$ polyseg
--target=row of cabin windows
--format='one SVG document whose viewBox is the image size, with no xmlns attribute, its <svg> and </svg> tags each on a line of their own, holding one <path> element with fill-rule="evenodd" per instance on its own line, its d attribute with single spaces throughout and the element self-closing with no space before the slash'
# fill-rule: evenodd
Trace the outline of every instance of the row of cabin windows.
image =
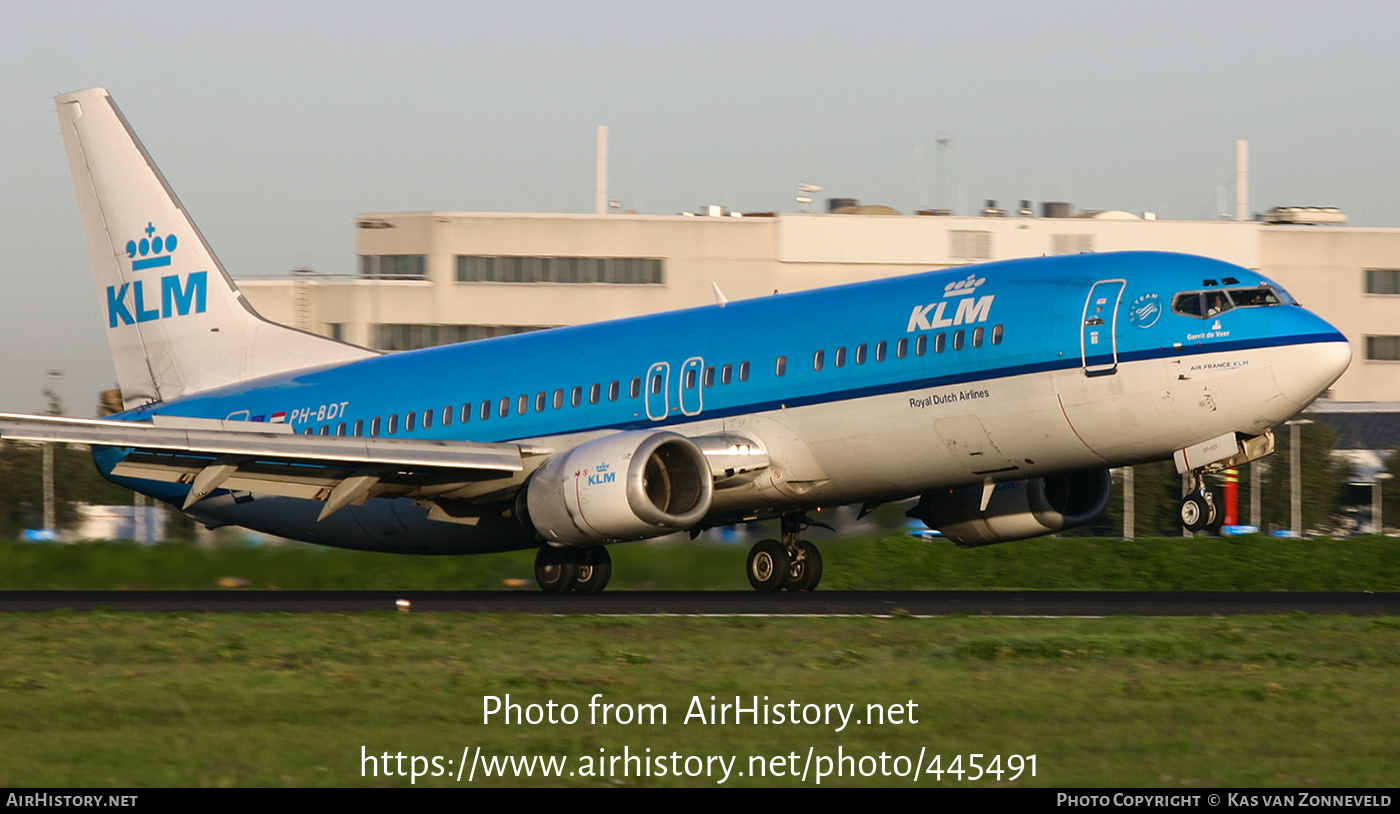
<svg viewBox="0 0 1400 814">
<path fill-rule="evenodd" d="M 498 401 L 468 402 L 459 407 L 450 406 L 405 414 L 401 424 L 403 432 L 413 432 L 419 425 L 424 430 L 432 429 L 435 419 L 444 427 L 451 426 L 455 419 L 466 424 L 476 411 L 481 421 L 489 420 L 493 412 L 503 418 L 511 414 L 524 415 L 530 412 L 532 401 L 534 412 L 541 413 L 550 408 L 563 409 L 566 399 L 566 390 L 560 389 L 537 392 L 532 399 L 529 394 L 501 397 Z M 969 345 L 973 348 L 981 348 L 987 339 L 985 326 L 979 326 L 970 330 L 959 329 L 951 333 L 941 332 L 933 335 L 932 345 L 935 353 L 944 353 L 950 344 L 955 352 Z M 871 347 L 863 342 L 850 353 L 847 347 L 838 347 L 833 355 L 834 367 L 843 368 L 853 359 L 855 365 L 865 365 L 872 355 L 876 362 L 886 362 L 891 352 L 889 342 L 882 340 Z M 748 382 L 751 372 L 750 362 L 744 361 L 738 365 L 708 366 L 703 371 L 704 386 L 727 385 L 735 381 Z M 384 423 L 378 416 L 369 420 L 368 435 L 378 437 L 384 429 L 391 436 L 400 431 L 400 416 L 394 413 Z M 362 418 L 349 425 L 343 421 L 335 427 L 333 435 L 365 436 L 365 422 Z M 914 356 L 921 357 L 927 354 L 930 343 L 929 334 L 920 334 L 912 343 Z M 904 359 L 909 355 L 911 341 L 902 337 L 894 343 L 893 358 Z M 603 385 L 594 382 L 587 390 L 588 403 L 597 405 L 603 399 Z M 688 390 L 696 388 L 701 373 L 695 369 L 686 369 L 682 386 Z M 583 386 L 575 386 L 567 395 L 569 406 L 581 406 L 585 396 Z M 615 380 L 607 385 L 607 399 L 615 403 L 621 396 L 621 381 Z M 990 330 L 991 345 L 1000 345 L 1004 337 L 1004 324 L 995 324 Z M 642 377 L 635 377 L 629 382 L 628 397 L 636 400 L 641 394 Z M 663 391 L 665 376 L 652 373 L 649 390 L 658 395 Z M 813 370 L 822 371 L 826 362 L 826 350 L 817 350 L 813 358 Z M 783 377 L 787 369 L 787 356 L 778 356 L 775 366 L 775 376 Z M 330 425 L 321 425 L 319 435 L 332 435 Z M 303 434 L 316 434 L 316 428 L 306 427 Z"/>
<path fill-rule="evenodd" d="M 985 326 L 979 326 L 969 331 L 959 328 L 950 335 L 943 331 L 933 335 L 932 345 L 935 353 L 945 353 L 950 343 L 953 351 L 960 351 L 969 345 L 973 348 L 981 348 L 988 337 Z M 872 355 L 877 363 L 886 361 L 890 352 L 889 344 L 882 340 L 874 345 L 873 350 L 866 344 L 859 344 L 850 354 L 847 347 L 838 347 L 833 355 L 834 366 L 838 368 L 845 367 L 852 357 L 855 365 L 865 365 Z M 915 357 L 921 357 L 927 354 L 930 343 L 928 334 L 921 334 L 912 342 Z M 908 338 L 901 338 L 894 343 L 893 354 L 898 360 L 908 357 L 911 342 Z M 990 340 L 992 345 L 1000 345 L 1004 337 L 1004 325 L 998 324 L 991 327 Z M 826 350 L 817 350 L 813 357 L 813 368 L 817 371 L 822 371 L 826 363 Z M 778 377 L 786 373 L 786 357 L 779 357 L 776 370 Z"/>
<path fill-rule="evenodd" d="M 437 423 L 444 427 L 450 426 L 455 422 L 468 423 L 475 412 L 481 421 L 489 420 L 494 413 L 503 418 L 512 414 L 523 415 L 529 413 L 533 402 L 534 412 L 541 413 L 550 408 L 562 409 L 567 401 L 571 407 L 581 407 L 586 397 L 589 404 L 600 404 L 605 391 L 602 384 L 594 383 L 586 390 L 581 386 L 576 386 L 566 393 L 563 388 L 538 392 L 532 398 L 529 394 L 484 401 L 444 407 L 440 411 L 434 408 L 405 414 L 401 423 L 399 414 L 390 415 L 385 422 L 380 417 L 348 423 L 343 421 L 332 429 L 330 424 L 302 429 L 303 434 L 368 436 L 395 435 L 400 431 L 411 432 L 418 428 L 429 430 Z M 705 387 L 712 387 L 717 380 L 725 386 L 735 379 L 735 365 L 727 364 L 720 367 L 710 366 L 704 370 Z M 621 398 L 621 381 L 615 380 L 606 385 L 607 400 L 615 402 Z M 642 377 L 633 377 L 628 386 L 628 398 L 635 399 L 641 396 Z M 737 378 L 741 383 L 749 380 L 751 365 L 746 360 L 737 366 Z M 659 395 L 664 386 L 664 377 L 658 373 L 652 376 L 651 391 Z M 685 388 L 692 389 L 696 386 L 697 370 L 686 370 Z"/>
</svg>

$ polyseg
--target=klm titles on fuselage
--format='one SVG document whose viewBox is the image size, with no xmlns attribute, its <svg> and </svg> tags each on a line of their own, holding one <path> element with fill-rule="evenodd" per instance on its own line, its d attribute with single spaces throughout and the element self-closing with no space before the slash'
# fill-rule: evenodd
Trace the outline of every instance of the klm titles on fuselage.
<svg viewBox="0 0 1400 814">
<path fill-rule="evenodd" d="M 906 332 L 936 329 L 988 321 L 995 295 L 976 297 L 976 289 L 986 282 L 986 278 L 979 278 L 974 274 L 963 280 L 947 284 L 942 300 L 913 308 L 907 325 Z M 959 298 L 952 318 L 945 316 L 952 298 Z"/>
</svg>

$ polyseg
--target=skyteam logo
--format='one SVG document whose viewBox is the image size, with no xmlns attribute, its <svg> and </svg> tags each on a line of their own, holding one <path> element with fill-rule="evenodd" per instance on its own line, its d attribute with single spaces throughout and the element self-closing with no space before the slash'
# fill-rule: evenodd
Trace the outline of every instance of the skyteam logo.
<svg viewBox="0 0 1400 814">
<path fill-rule="evenodd" d="M 1157 322 L 1163 311 L 1159 295 L 1155 293 L 1150 293 L 1139 296 L 1129 305 L 1129 318 L 1130 322 L 1140 328 L 1150 328 Z"/>
<path fill-rule="evenodd" d="M 977 289 L 986 282 L 986 278 L 978 277 L 974 272 L 965 279 L 948 283 L 945 287 L 942 301 L 914 307 L 905 332 L 913 332 L 988 321 L 995 295 L 977 297 Z M 950 302 L 957 302 L 955 314 L 950 318 L 944 316 Z"/>
<path fill-rule="evenodd" d="M 207 270 L 183 275 L 167 275 L 159 279 L 159 298 L 145 286 L 154 281 L 140 280 L 106 288 L 110 328 L 196 313 L 205 313 L 207 305 Z M 145 237 L 128 241 L 126 249 L 134 271 L 169 266 L 179 240 L 173 235 L 157 236 L 153 224 L 148 223 Z"/>
</svg>

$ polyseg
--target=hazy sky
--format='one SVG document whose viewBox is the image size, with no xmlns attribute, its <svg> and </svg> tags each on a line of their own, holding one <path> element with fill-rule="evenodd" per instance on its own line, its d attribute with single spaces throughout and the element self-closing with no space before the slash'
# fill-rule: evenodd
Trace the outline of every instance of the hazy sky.
<svg viewBox="0 0 1400 814">
<path fill-rule="evenodd" d="M 63 369 L 68 413 L 92 415 L 98 390 L 116 384 L 51 96 L 89 86 L 107 87 L 233 275 L 276 275 L 303 264 L 329 274 L 354 271 L 352 220 L 363 211 L 592 211 L 594 127 L 611 126 L 611 197 L 646 214 L 671 214 L 715 202 L 747 211 L 792 211 L 798 182 L 908 212 L 934 200 L 937 134 L 947 133 L 945 205 L 965 214 L 985 200 L 1069 200 L 1081 209 L 1149 210 L 1171 219 L 1212 218 L 1221 185 L 1233 201 L 1234 140 L 1250 140 L 1253 210 L 1288 204 L 1342 206 L 1362 226 L 1400 226 L 1400 166 L 1395 157 L 1400 14 L 1393 3 L 1250 2 L 643 2 L 185 2 L 10 3 L 0 28 L 0 241 L 11 259 L 0 308 L 0 410 L 37 410 L 45 369 Z"/>
</svg>

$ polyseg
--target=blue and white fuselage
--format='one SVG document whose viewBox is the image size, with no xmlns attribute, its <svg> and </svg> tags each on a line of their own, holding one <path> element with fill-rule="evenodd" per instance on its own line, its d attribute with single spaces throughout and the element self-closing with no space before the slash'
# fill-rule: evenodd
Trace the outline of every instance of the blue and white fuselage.
<svg viewBox="0 0 1400 814">
<path fill-rule="evenodd" d="M 776 463 L 742 488 L 717 490 L 706 524 L 805 508 L 907 498 L 936 490 L 1160 459 L 1183 447 L 1229 432 L 1257 435 L 1297 414 L 1344 369 L 1351 352 L 1337 329 L 1280 295 L 1276 304 L 1238 307 L 1205 319 L 1173 311 L 1172 301 L 1183 293 L 1265 288 L 1283 293 L 1260 275 L 1212 259 L 1163 253 L 1120 253 L 1009 261 L 656 315 L 382 356 L 348 364 L 242 382 L 127 413 L 137 420 L 157 415 L 285 421 L 300 433 L 494 442 L 522 441 L 562 450 L 609 433 L 666 429 L 690 437 L 728 433 L 755 439 Z M 127 484 L 172 500 L 183 498 L 182 485 Z M 480 541 L 429 542 L 435 550 L 472 551 Z M 228 522 L 247 523 L 247 511 L 227 498 Z M 390 547 L 413 549 L 427 542 L 404 538 Z"/>
<path fill-rule="evenodd" d="M 331 546 L 411 553 L 467 553 L 539 546 L 536 577 L 547 591 L 601 590 L 610 567 L 604 545 L 756 518 L 782 517 L 782 541 L 761 541 L 749 555 L 749 580 L 759 590 L 811 590 L 821 578 L 821 555 L 800 536 L 808 509 L 919 498 L 912 513 L 964 546 L 1024 538 L 1089 522 L 1109 501 L 1109 467 L 1173 457 L 1199 493 L 1182 500 L 1182 523 L 1201 528 L 1218 519 L 1200 473 L 1260 457 L 1273 449 L 1271 429 L 1298 413 L 1340 376 L 1351 356 L 1343 336 L 1259 274 L 1212 259 L 1155 252 L 1091 254 L 1001 262 L 388 355 L 267 322 L 252 311 L 105 91 L 89 89 L 56 100 L 126 412 L 107 420 L 0 416 L 0 434 L 16 439 L 89 442 L 105 475 L 175 505 L 208 525 L 233 524 Z"/>
</svg>

